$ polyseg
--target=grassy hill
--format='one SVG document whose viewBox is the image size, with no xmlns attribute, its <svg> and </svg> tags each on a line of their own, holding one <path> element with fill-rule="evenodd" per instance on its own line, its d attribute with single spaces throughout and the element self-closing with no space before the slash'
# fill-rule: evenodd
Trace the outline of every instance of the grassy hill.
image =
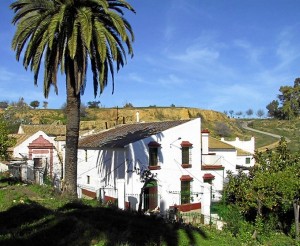
<svg viewBox="0 0 300 246">
<path fill-rule="evenodd" d="M 126 108 L 109 108 L 89 109 L 88 107 L 82 115 L 81 122 L 81 130 L 88 130 L 94 129 L 99 130 L 112 127 L 118 124 L 129 123 L 133 123 L 137 121 L 137 111 L 138 113 L 140 122 L 162 121 L 171 120 L 182 120 L 200 117 L 202 121 L 202 129 L 209 129 L 213 137 L 220 137 L 220 127 L 226 126 L 227 130 L 226 138 L 231 139 L 238 137 L 247 141 L 253 135 L 256 139 L 256 149 L 262 149 L 266 146 L 271 146 L 279 140 L 276 138 L 244 130 L 241 126 L 241 121 L 246 119 L 242 119 L 228 118 L 225 114 L 215 111 L 195 108 L 179 107 L 139 107 L 133 108 L 130 107 Z M 278 134 L 290 139 L 289 147 L 294 151 L 300 148 L 300 120 L 288 121 L 283 121 L 268 119 L 252 119 L 251 127 L 268 132 Z M 28 109 L 14 112 L 14 116 L 24 122 L 29 122 L 32 124 L 45 124 L 60 123 L 64 124 L 66 120 L 63 111 L 58 109 Z M 7 111 L 2 111 L 2 113 L 7 113 Z"/>
</svg>

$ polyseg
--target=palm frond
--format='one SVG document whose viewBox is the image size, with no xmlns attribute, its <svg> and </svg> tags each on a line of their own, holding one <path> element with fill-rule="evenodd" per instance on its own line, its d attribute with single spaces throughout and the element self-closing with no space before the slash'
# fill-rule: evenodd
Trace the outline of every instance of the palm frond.
<svg viewBox="0 0 300 246">
<path fill-rule="evenodd" d="M 92 37 L 92 13 L 89 9 L 85 8 L 79 8 L 78 11 L 78 21 L 80 24 L 80 29 L 81 39 L 82 39 L 84 44 L 89 51 L 90 53 L 90 45 Z"/>
</svg>

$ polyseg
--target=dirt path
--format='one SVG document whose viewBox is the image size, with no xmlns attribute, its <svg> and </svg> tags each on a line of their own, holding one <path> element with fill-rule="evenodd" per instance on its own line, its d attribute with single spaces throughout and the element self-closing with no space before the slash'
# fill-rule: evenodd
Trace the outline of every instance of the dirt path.
<svg viewBox="0 0 300 246">
<path fill-rule="evenodd" d="M 278 139 L 277 141 L 273 143 L 266 146 L 261 147 L 256 150 L 260 151 L 264 150 L 268 148 L 271 149 L 277 146 L 279 142 L 279 141 L 283 136 L 276 134 L 263 131 L 252 128 L 251 128 L 247 125 L 252 122 L 250 121 L 245 121 L 241 122 L 241 125 L 244 129 L 255 132 L 270 136 Z M 290 139 L 286 138 L 285 139 L 287 142 L 288 144 L 290 141 Z"/>
</svg>

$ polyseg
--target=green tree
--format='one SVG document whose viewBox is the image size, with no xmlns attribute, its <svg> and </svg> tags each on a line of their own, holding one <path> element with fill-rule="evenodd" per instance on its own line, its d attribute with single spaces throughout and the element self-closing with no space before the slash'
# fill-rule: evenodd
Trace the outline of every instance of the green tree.
<svg viewBox="0 0 300 246">
<path fill-rule="evenodd" d="M 9 157 L 7 149 L 15 144 L 15 139 L 10 137 L 9 136 L 9 130 L 8 130 L 6 122 L 2 119 L 0 119 L 0 158 L 1 160 L 5 160 Z"/>
<path fill-rule="evenodd" d="M 39 107 L 40 103 L 39 101 L 35 100 L 31 102 L 30 105 L 31 107 L 35 109 Z"/>
<path fill-rule="evenodd" d="M 19 0 L 10 5 L 15 13 L 12 23 L 18 25 L 12 43 L 12 47 L 16 52 L 16 57 L 18 61 L 24 49 L 23 64 L 26 69 L 30 68 L 34 74 L 34 84 L 37 84 L 41 64 L 44 59 L 44 97 L 48 97 L 51 85 L 58 93 L 57 80 L 57 73 L 59 69 L 65 74 L 66 82 L 67 105 L 66 110 L 67 119 L 66 132 L 65 171 L 64 192 L 73 197 L 77 196 L 77 150 L 79 134 L 80 110 L 81 96 L 85 91 L 87 66 L 90 62 L 93 78 L 94 97 L 100 90 L 101 94 L 108 83 L 109 72 L 112 77 L 112 82 L 114 86 L 114 61 L 118 70 L 126 63 L 126 57 L 125 44 L 129 55 L 133 56 L 132 43 L 134 38 L 130 23 L 123 17 L 124 10 L 135 11 L 128 3 L 122 0 L 78 0 L 74 1 L 50 0 L 29 1 Z"/>
<path fill-rule="evenodd" d="M 99 108 L 100 101 L 89 101 L 88 104 L 88 108 Z"/>
<path fill-rule="evenodd" d="M 278 100 L 273 100 L 273 101 L 266 106 L 266 107 L 268 110 L 268 116 L 274 118 L 281 118 L 281 113 L 279 108 L 279 104 Z"/>
<path fill-rule="evenodd" d="M 134 107 L 132 103 L 128 102 L 126 102 L 123 107 L 124 108 L 133 108 Z"/>
<path fill-rule="evenodd" d="M 252 109 L 248 109 L 246 112 L 247 116 L 250 117 L 254 114 L 252 113 L 254 113 Z"/>
<path fill-rule="evenodd" d="M 279 101 L 275 100 L 273 100 L 269 105 L 268 103 L 267 108 L 269 111 L 269 115 L 279 119 L 292 119 L 299 116 L 300 114 L 300 78 L 296 78 L 293 86 L 281 86 L 279 90 L 281 92 L 278 96 Z"/>
<path fill-rule="evenodd" d="M 299 212 L 297 215 L 297 208 L 299 211 L 300 181 L 300 154 L 293 154 L 288 150 L 286 141 L 282 138 L 278 147 L 274 150 L 268 150 L 265 152 L 259 152 L 255 154 L 256 165 L 254 166 L 249 175 L 247 175 L 241 172 L 235 176 L 230 173 L 228 176 L 229 180 L 225 187 L 225 191 L 227 203 L 231 204 L 235 204 L 239 207 L 241 212 L 246 215 L 252 211 L 256 211 L 256 221 L 261 221 L 271 214 L 275 215 L 280 220 L 287 220 L 285 223 L 290 223 L 286 218 L 289 211 L 294 209 L 295 215 L 296 232 L 298 231 L 298 236 L 295 237 L 299 237 Z"/>
</svg>

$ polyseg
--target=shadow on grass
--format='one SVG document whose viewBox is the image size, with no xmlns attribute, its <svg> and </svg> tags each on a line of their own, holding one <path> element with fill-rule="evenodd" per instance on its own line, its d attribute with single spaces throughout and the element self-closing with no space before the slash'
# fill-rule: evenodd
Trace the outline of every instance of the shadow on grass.
<svg viewBox="0 0 300 246">
<path fill-rule="evenodd" d="M 186 234 L 189 240 L 185 245 L 197 245 L 195 234 L 200 235 L 203 239 L 207 238 L 206 234 L 199 228 L 194 228 L 177 224 L 170 224 L 161 219 L 157 218 L 111 208 L 96 207 L 92 207 L 76 202 L 67 204 L 59 209 L 55 211 L 47 209 L 34 202 L 27 204 L 23 204 L 15 206 L 4 212 L 0 213 L 0 245 L 32 245 L 93 245 L 100 241 L 106 242 L 100 245 L 163 245 L 161 244 L 172 246 L 181 245 L 178 231 L 183 230 Z"/>
</svg>

